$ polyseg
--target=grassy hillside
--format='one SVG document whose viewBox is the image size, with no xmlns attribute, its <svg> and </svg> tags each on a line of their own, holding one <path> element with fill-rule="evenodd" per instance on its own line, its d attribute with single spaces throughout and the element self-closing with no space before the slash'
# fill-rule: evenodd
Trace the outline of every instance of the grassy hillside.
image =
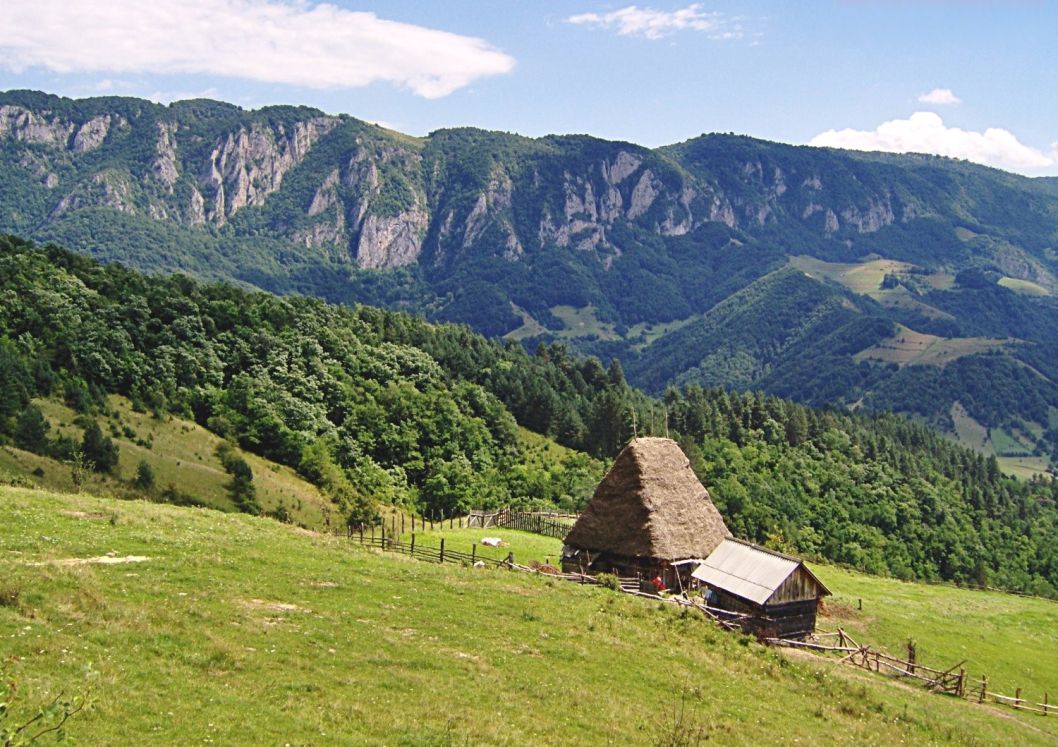
<svg viewBox="0 0 1058 747">
<path fill-rule="evenodd" d="M 20 684 L 15 719 L 59 688 L 90 692 L 92 707 L 68 724 L 72 743 L 121 743 L 480 744 L 651 744 L 694 731 L 734 744 L 783 741 L 985 743 L 1048 743 L 1057 733 L 996 716 L 994 712 L 858 674 L 823 662 L 787 659 L 700 620 L 612 593 L 503 572 L 431 565 L 351 547 L 346 540 L 316 535 L 250 516 L 0 487 L 0 600 L 0 639 L 5 641 L 4 674 Z M 109 553 L 147 558 L 128 564 L 73 563 Z"/>
<path fill-rule="evenodd" d="M 1058 620 L 1058 602 L 997 592 L 967 590 L 945 586 L 910 583 L 859 574 L 830 566 L 812 567 L 835 594 L 827 603 L 829 616 L 820 619 L 819 628 L 830 630 L 843 626 L 859 643 L 879 646 L 895 655 L 905 654 L 908 638 L 916 641 L 918 660 L 927 665 L 945 669 L 964 659 L 971 685 L 985 674 L 989 679 L 989 690 L 1012 696 L 1020 686 L 1027 697 L 1039 702 L 1045 692 L 1054 700 L 1058 690 L 1058 648 L 1054 644 L 1054 633 Z"/>
<path fill-rule="evenodd" d="M 192 421 L 169 415 L 156 417 L 149 413 L 136 411 L 128 399 L 113 395 L 108 398 L 109 417 L 101 421 L 120 452 L 118 465 L 112 474 L 90 473 L 85 487 L 88 492 L 128 493 L 139 464 L 145 461 L 154 473 L 158 493 L 172 487 L 187 499 L 199 504 L 226 511 L 237 510 L 226 489 L 230 479 L 215 451 L 224 440 Z M 303 479 L 293 470 L 233 446 L 235 453 L 251 466 L 258 502 L 264 512 L 273 512 L 283 505 L 294 523 L 315 528 L 326 527 L 329 517 L 338 523 L 334 504 L 315 486 Z M 0 470 L 44 488 L 71 491 L 73 487 L 70 466 L 56 459 L 22 450 L 11 445 L 0 448 Z M 46 418 L 52 434 L 67 436 L 78 442 L 83 438 L 84 428 L 75 424 L 78 413 L 57 400 L 34 400 Z"/>
</svg>

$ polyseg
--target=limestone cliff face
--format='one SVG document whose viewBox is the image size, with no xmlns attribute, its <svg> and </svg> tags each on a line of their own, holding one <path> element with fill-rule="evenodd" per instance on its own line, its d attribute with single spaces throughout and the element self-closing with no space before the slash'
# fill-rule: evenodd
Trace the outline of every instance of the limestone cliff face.
<svg viewBox="0 0 1058 747">
<path fill-rule="evenodd" d="M 108 114 L 97 115 L 79 123 L 47 111 L 35 111 L 18 105 L 0 105 L 0 138 L 11 138 L 18 141 L 67 149 L 79 154 L 95 150 L 105 141 L 113 124 L 126 128 L 129 124 L 121 117 Z"/>
<path fill-rule="evenodd" d="M 78 126 L 74 123 L 63 119 L 48 112 L 35 112 L 20 106 L 4 105 L 0 107 L 0 135 L 24 142 L 66 148 Z"/>
<path fill-rule="evenodd" d="M 254 124 L 223 136 L 215 144 L 209 156 L 209 161 L 199 178 L 204 198 L 207 200 L 206 219 L 219 226 L 244 207 L 263 204 L 267 197 L 278 190 L 286 173 L 303 160 L 315 142 L 337 124 L 337 118 L 317 117 L 288 126 Z"/>
</svg>

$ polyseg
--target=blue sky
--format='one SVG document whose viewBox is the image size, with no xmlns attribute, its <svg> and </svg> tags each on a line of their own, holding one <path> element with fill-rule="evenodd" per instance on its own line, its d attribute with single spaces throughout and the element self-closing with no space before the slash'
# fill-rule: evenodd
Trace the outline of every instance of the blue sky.
<svg viewBox="0 0 1058 747">
<path fill-rule="evenodd" d="M 699 2 L 652 0 L 640 3 L 581 0 L 538 2 L 381 2 L 338 0 L 326 6 L 306 0 L 182 0 L 178 3 L 132 0 L 5 0 L 0 5 L 0 88 L 38 88 L 70 96 L 123 94 L 164 100 L 205 95 L 253 108 L 272 103 L 297 103 L 350 114 L 418 135 L 443 127 L 469 125 L 533 135 L 578 132 L 654 146 L 680 141 L 705 132 L 736 132 L 773 140 L 875 149 L 935 151 L 1033 175 L 1058 175 L 1058 10 L 1052 2 L 927 1 Z"/>
</svg>

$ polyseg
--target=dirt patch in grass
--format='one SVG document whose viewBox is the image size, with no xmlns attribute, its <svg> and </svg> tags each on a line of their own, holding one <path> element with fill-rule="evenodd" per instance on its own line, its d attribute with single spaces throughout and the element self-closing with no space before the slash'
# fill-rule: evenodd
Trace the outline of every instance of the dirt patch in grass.
<svg viewBox="0 0 1058 747">
<path fill-rule="evenodd" d="M 151 557 L 130 555 L 126 556 L 120 556 L 112 552 L 102 556 L 86 558 L 62 558 L 45 561 L 29 563 L 27 565 L 37 567 L 49 565 L 70 566 L 77 566 L 93 564 L 111 565 L 147 562 Z"/>
<path fill-rule="evenodd" d="M 109 514 L 97 512 L 74 511 L 62 511 L 61 514 L 65 516 L 81 520 L 109 520 L 113 514 Z"/>
<path fill-rule="evenodd" d="M 244 601 L 243 605 L 248 608 L 273 612 L 311 612 L 311 610 L 294 604 L 253 598 Z"/>
</svg>

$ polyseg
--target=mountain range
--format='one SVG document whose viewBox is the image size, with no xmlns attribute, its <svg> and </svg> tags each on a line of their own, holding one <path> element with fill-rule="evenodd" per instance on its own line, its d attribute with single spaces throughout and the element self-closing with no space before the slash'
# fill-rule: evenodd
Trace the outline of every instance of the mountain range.
<svg viewBox="0 0 1058 747">
<path fill-rule="evenodd" d="M 0 229 L 153 272 L 180 271 L 272 291 L 406 309 L 528 345 L 561 341 L 574 352 L 621 360 L 629 381 L 654 393 L 690 383 L 767 392 L 813 404 L 902 412 L 938 428 L 1026 473 L 1044 471 L 1058 454 L 1058 184 L 940 157 L 851 152 L 780 144 L 717 133 L 656 149 L 578 135 L 533 138 L 467 128 L 440 130 L 418 139 L 343 115 L 287 105 L 250 111 L 216 101 L 192 100 L 165 105 L 119 97 L 73 100 L 30 91 L 0 92 Z"/>
</svg>

